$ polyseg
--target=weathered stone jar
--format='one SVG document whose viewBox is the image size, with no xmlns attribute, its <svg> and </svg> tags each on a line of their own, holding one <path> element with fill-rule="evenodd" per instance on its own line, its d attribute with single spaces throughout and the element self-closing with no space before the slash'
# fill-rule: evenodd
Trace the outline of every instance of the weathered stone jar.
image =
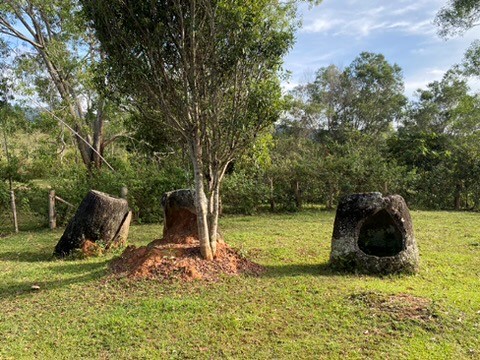
<svg viewBox="0 0 480 360">
<path fill-rule="evenodd" d="M 414 273 L 418 271 L 419 261 L 418 250 L 414 236 L 412 222 L 408 208 L 403 198 L 398 195 L 383 196 L 377 193 L 370 193 L 352 194 L 342 199 L 337 209 L 333 233 L 330 260 L 330 264 L 334 268 L 365 273 L 385 274 L 402 272 L 407 273 Z"/>
<path fill-rule="evenodd" d="M 186 189 L 180 189 L 164 193 L 162 197 L 161 202 L 164 212 L 164 222 L 163 237 L 166 242 L 182 243 L 187 242 L 187 243 L 198 239 L 198 232 L 196 212 L 195 201 L 195 194 L 194 190 Z"/>
</svg>

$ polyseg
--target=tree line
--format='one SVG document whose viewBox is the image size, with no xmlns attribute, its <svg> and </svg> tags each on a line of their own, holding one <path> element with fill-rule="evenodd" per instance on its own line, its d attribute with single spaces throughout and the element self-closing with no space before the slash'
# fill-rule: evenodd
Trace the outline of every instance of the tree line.
<svg viewBox="0 0 480 360">
<path fill-rule="evenodd" d="M 124 184 L 129 187 L 129 199 L 137 221 L 156 221 L 161 215 L 159 200 L 163 192 L 182 187 L 195 188 L 200 203 L 206 254 L 214 248 L 219 211 L 250 213 L 264 209 L 276 211 L 301 209 L 307 203 L 333 208 L 341 196 L 354 192 L 376 191 L 401 194 L 415 208 L 477 210 L 480 206 L 479 163 L 479 96 L 468 89 L 467 76 L 476 75 L 476 44 L 467 51 L 464 63 L 446 73 L 444 77 L 417 91 L 412 99 L 405 98 L 402 69 L 376 53 L 361 52 L 345 69 L 332 65 L 317 70 L 312 81 L 281 93 L 282 58 L 292 45 L 298 24 L 296 13 L 298 2 L 244 1 L 173 1 L 145 2 L 49 0 L 6 0 L 0 6 L 1 126 L 4 148 L 0 161 L 2 181 L 0 195 L 1 207 L 8 207 L 10 189 L 17 191 L 20 207 L 46 215 L 43 191 L 50 186 L 72 203 L 78 203 L 90 187 L 116 194 Z M 455 29 L 465 29 L 474 24 L 456 21 L 469 12 L 472 19 L 478 16 L 476 2 L 456 1 L 437 15 L 437 21 L 447 36 Z"/>
</svg>

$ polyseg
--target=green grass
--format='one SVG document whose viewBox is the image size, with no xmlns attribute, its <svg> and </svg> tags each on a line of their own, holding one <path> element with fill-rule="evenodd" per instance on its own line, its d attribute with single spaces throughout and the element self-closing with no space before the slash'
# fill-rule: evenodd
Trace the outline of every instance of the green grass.
<svg viewBox="0 0 480 360">
<path fill-rule="evenodd" d="M 0 359 L 71 359 L 183 359 L 187 358 L 276 359 L 480 359 L 480 213 L 412 212 L 416 234 L 421 254 L 421 272 L 417 275 L 380 277 L 330 272 L 327 266 L 334 213 L 314 210 L 297 214 L 247 217 L 234 216 L 221 219 L 222 230 L 227 241 L 251 259 L 265 266 L 268 270 L 260 277 L 231 277 L 216 283 L 162 283 L 154 281 L 135 282 L 106 279 L 107 265 L 112 255 L 85 260 L 67 261 L 53 260 L 50 255 L 62 232 L 38 231 L 0 238 Z M 375 308 L 368 300 L 400 294 L 408 294 L 432 300 L 428 309 L 431 319 L 402 318 L 391 312 Z M 131 228 L 130 243 L 142 245 L 161 235 L 161 226 L 144 225 Z M 41 286 L 39 291 L 30 290 L 33 284 Z"/>
</svg>

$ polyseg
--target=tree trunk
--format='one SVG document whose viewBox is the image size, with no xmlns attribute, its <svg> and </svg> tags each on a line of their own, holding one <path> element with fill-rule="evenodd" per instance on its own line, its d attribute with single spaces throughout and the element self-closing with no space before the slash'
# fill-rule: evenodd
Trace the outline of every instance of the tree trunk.
<svg viewBox="0 0 480 360">
<path fill-rule="evenodd" d="M 92 190 L 87 195 L 83 200 L 74 216 L 67 226 L 63 235 L 55 248 L 55 254 L 59 256 L 66 256 L 76 249 L 82 249 L 92 243 L 96 244 L 98 247 L 107 249 L 124 245 L 128 236 L 128 231 L 131 218 L 131 213 L 129 210 L 127 201 L 123 199 L 114 198 L 104 193 Z"/>
<path fill-rule="evenodd" d="M 15 195 L 13 187 L 13 182 L 11 174 L 9 176 L 9 186 L 11 202 L 11 206 L 13 219 L 14 230 L 16 234 L 17 233 L 19 232 L 18 227 L 17 212 L 16 207 Z M 8 166 L 10 166 L 11 162 L 9 148 L 6 131 L 4 127 L 3 132 L 4 148 Z"/>
<path fill-rule="evenodd" d="M 214 168 L 211 175 L 213 183 L 210 199 L 210 204 L 209 208 L 211 209 L 210 214 L 210 224 L 209 230 L 210 240 L 210 244 L 214 257 L 216 252 L 217 242 L 220 240 L 218 234 L 218 224 L 220 213 L 220 191 L 221 183 L 225 174 L 228 164 L 228 163 L 223 166 L 223 169 L 218 169 Z"/>
<path fill-rule="evenodd" d="M 333 202 L 334 194 L 332 189 L 330 188 L 329 187 L 327 202 L 326 207 L 328 210 L 332 210 L 333 208 Z"/>
<path fill-rule="evenodd" d="M 214 254 L 210 245 L 208 218 L 208 202 L 204 186 L 202 151 L 200 141 L 197 134 L 197 137 L 190 146 L 190 154 L 194 170 L 195 192 L 195 203 L 197 214 L 197 219 L 198 233 L 200 244 L 200 251 L 203 257 L 208 260 L 213 260 Z"/>
<path fill-rule="evenodd" d="M 93 148 L 95 151 L 91 150 L 92 158 L 92 162 L 98 170 L 102 166 L 103 147 L 103 140 L 104 136 L 103 132 L 104 128 L 104 117 L 103 119 L 104 101 L 102 97 L 99 100 L 96 119 L 93 125 Z"/>
<path fill-rule="evenodd" d="M 56 228 L 56 220 L 55 201 L 55 190 L 50 190 L 49 195 L 49 228 L 52 230 Z"/>
<path fill-rule="evenodd" d="M 212 206 L 212 212 L 210 215 L 210 225 L 209 229 L 210 241 L 210 245 L 213 253 L 215 256 L 216 251 L 218 236 L 218 230 L 219 208 L 219 190 L 218 185 L 215 185 L 211 196 Z"/>
<path fill-rule="evenodd" d="M 274 185 L 273 178 L 271 177 L 269 178 L 270 186 L 270 211 L 273 212 L 275 211 L 275 205 L 274 189 Z"/>
<path fill-rule="evenodd" d="M 460 182 L 459 182 L 457 183 L 456 184 L 454 198 L 454 209 L 456 210 L 460 210 L 461 208 L 461 193 L 463 188 L 463 184 Z"/>
<path fill-rule="evenodd" d="M 19 232 L 17 216 L 16 204 L 14 191 L 12 188 L 10 192 L 11 200 L 11 206 L 12 210 L 14 227 L 15 233 L 17 233 Z"/>
<path fill-rule="evenodd" d="M 297 209 L 299 210 L 301 209 L 303 204 L 301 190 L 299 181 L 296 181 L 294 185 L 295 203 Z"/>
</svg>

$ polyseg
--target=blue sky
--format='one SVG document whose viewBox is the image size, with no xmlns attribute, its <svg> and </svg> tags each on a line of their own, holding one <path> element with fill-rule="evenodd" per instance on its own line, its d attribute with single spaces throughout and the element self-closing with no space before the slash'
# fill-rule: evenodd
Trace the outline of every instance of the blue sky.
<svg viewBox="0 0 480 360">
<path fill-rule="evenodd" d="M 285 68 L 293 73 L 289 81 L 283 85 L 287 90 L 298 84 L 313 80 L 314 73 L 318 68 L 332 64 L 342 68 L 347 66 L 363 51 L 382 53 L 390 63 L 397 63 L 403 70 L 405 85 L 405 94 L 410 97 L 416 89 L 424 87 L 429 82 L 441 79 L 442 75 L 453 65 L 460 62 L 466 49 L 475 38 L 480 38 L 480 28 L 472 29 L 463 36 L 445 40 L 437 35 L 437 29 L 433 22 L 436 14 L 441 7 L 446 5 L 447 0 L 324 0 L 321 5 L 310 9 L 306 5 L 301 7 L 303 18 L 303 27 L 298 31 L 296 44 L 285 59 Z M 474 90 L 480 89 L 480 81 L 472 80 L 471 85 Z"/>
</svg>

